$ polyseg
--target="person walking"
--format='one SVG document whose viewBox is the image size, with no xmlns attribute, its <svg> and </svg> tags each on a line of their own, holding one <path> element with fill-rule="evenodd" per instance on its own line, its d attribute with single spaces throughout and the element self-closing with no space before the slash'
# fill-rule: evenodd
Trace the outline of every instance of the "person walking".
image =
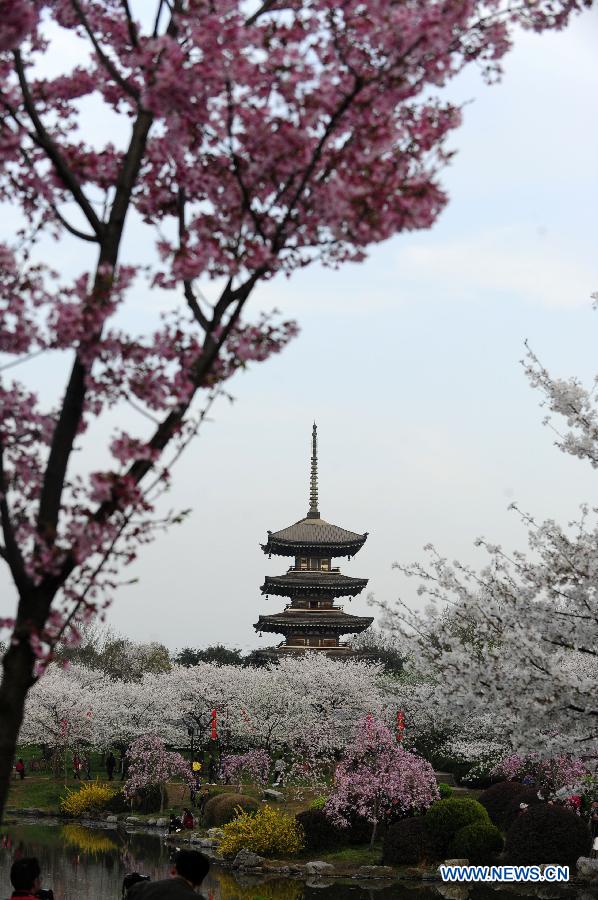
<svg viewBox="0 0 598 900">
<path fill-rule="evenodd" d="M 169 879 L 153 882 L 136 883 L 127 893 L 127 900 L 190 900 L 191 896 L 197 897 L 196 891 L 208 873 L 210 866 L 209 860 L 201 852 L 190 850 L 181 850 L 176 854 L 174 866 Z"/>
<path fill-rule="evenodd" d="M 19 758 L 15 766 L 15 770 L 20 780 L 23 780 L 25 776 L 25 765 L 23 759 Z"/>
<path fill-rule="evenodd" d="M 106 759 L 106 768 L 108 776 L 108 780 L 112 781 L 114 777 L 114 772 L 116 765 L 116 759 L 112 751 L 109 751 L 108 755 Z"/>
<path fill-rule="evenodd" d="M 73 774 L 75 780 L 81 780 L 81 774 L 82 766 L 81 759 L 79 755 L 78 751 L 75 751 L 73 758 Z"/>
</svg>

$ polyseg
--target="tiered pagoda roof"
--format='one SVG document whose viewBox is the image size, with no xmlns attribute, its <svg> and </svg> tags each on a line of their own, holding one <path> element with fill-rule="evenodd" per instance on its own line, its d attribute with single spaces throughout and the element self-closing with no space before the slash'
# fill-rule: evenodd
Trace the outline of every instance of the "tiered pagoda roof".
<svg viewBox="0 0 598 900">
<path fill-rule="evenodd" d="M 368 580 L 366 579 L 348 577 L 334 571 L 330 572 L 316 571 L 298 571 L 290 568 L 284 576 L 266 576 L 265 581 L 261 588 L 262 594 L 268 595 L 289 596 L 313 593 L 315 588 L 320 593 L 331 598 L 346 596 L 356 596 L 367 586 Z"/>
<path fill-rule="evenodd" d="M 316 611 L 299 609 L 289 607 L 284 612 L 272 615 L 260 616 L 258 622 L 255 627 L 262 631 L 278 633 L 295 632 L 296 629 L 306 633 L 318 633 L 323 629 L 340 634 L 349 633 L 356 633 L 364 630 L 372 624 L 374 618 L 350 615 L 337 608 Z"/>
<path fill-rule="evenodd" d="M 328 522 L 321 518 L 318 506 L 317 451 L 317 426 L 313 424 L 310 487 L 310 505 L 306 517 L 277 532 L 268 531 L 268 540 L 261 547 L 266 554 L 295 557 L 295 564 L 283 575 L 266 577 L 261 589 L 262 594 L 289 597 L 291 602 L 283 612 L 260 616 L 254 626 L 255 630 L 283 634 L 287 640 L 276 649 L 275 653 L 317 650 L 334 655 L 346 655 L 352 652 L 350 646 L 339 642 L 339 635 L 362 632 L 372 624 L 373 617 L 353 616 L 334 606 L 334 598 L 343 596 L 354 597 L 367 586 L 367 579 L 346 576 L 331 565 L 333 557 L 353 557 L 367 540 L 367 533 L 359 534 Z"/>
</svg>

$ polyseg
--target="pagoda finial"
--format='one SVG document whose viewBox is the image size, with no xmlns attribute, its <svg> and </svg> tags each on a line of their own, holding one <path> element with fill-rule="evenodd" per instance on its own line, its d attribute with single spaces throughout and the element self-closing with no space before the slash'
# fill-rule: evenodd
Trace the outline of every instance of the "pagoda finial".
<svg viewBox="0 0 598 900">
<path fill-rule="evenodd" d="M 311 465 L 310 488 L 310 504 L 307 518 L 320 518 L 320 514 L 318 508 L 318 497 L 317 444 L 317 424 L 314 422 L 312 430 L 312 448 Z"/>
</svg>

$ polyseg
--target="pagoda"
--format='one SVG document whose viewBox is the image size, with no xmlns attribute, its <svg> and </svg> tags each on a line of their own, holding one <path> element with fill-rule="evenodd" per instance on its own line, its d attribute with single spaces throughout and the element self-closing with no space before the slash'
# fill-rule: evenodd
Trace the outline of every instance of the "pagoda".
<svg viewBox="0 0 598 900">
<path fill-rule="evenodd" d="M 262 594 L 286 597 L 290 600 L 283 612 L 260 616 L 254 627 L 258 632 L 270 632 L 284 635 L 285 640 L 273 650 L 279 656 L 315 650 L 333 656 L 347 656 L 353 653 L 349 644 L 339 640 L 342 635 L 360 633 L 372 624 L 374 618 L 350 615 L 344 612 L 342 607 L 335 605 L 335 598 L 356 596 L 367 586 L 367 579 L 349 577 L 340 573 L 340 569 L 331 565 L 334 557 L 353 557 L 364 544 L 368 535 L 349 531 L 322 519 L 318 508 L 317 427 L 314 422 L 312 434 L 312 447 L 309 510 L 306 517 L 277 532 L 268 531 L 268 539 L 261 549 L 270 557 L 274 555 L 294 558 L 294 563 L 283 576 L 266 577 L 261 589 Z"/>
</svg>

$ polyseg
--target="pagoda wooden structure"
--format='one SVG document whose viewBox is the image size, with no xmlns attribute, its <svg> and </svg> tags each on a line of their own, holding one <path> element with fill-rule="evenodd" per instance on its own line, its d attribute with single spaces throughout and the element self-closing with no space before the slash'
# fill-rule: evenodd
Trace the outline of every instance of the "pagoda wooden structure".
<svg viewBox="0 0 598 900">
<path fill-rule="evenodd" d="M 353 557 L 364 544 L 368 535 L 349 531 L 322 519 L 318 507 L 318 482 L 317 427 L 314 423 L 312 434 L 312 447 L 309 510 L 306 517 L 277 532 L 268 532 L 268 540 L 261 548 L 269 557 L 273 555 L 291 557 L 295 562 L 283 576 L 266 577 L 261 589 L 262 595 L 287 597 L 290 601 L 282 612 L 271 615 L 261 615 L 253 627 L 259 632 L 270 632 L 284 635 L 285 641 L 272 650 L 277 656 L 317 651 L 336 656 L 347 656 L 353 653 L 350 645 L 340 640 L 342 635 L 360 633 L 371 625 L 373 618 L 350 615 L 334 603 L 338 597 L 355 597 L 367 586 L 367 579 L 351 577 L 341 574 L 340 569 L 332 565 L 334 557 Z"/>
</svg>

